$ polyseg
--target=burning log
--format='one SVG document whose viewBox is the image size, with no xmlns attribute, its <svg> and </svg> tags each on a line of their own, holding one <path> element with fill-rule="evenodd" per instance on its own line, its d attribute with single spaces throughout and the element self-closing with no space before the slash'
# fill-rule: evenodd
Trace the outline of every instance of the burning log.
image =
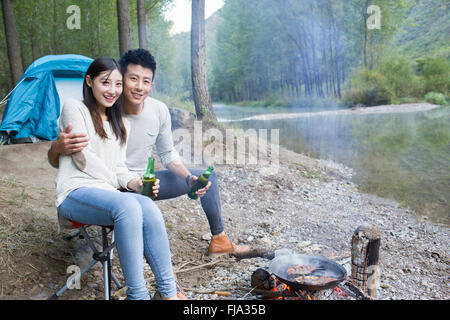
<svg viewBox="0 0 450 320">
<path fill-rule="evenodd" d="M 274 258 L 275 254 L 273 250 L 260 249 L 259 248 L 255 249 L 254 249 L 247 252 L 239 253 L 231 253 L 230 255 L 236 258 L 238 261 L 244 259 L 248 259 L 252 258 L 259 257 L 270 260 Z"/>
<path fill-rule="evenodd" d="M 259 268 L 253 272 L 251 278 L 252 292 L 258 295 L 262 295 L 267 298 L 272 299 L 283 299 L 306 300 L 313 300 L 314 298 L 313 293 L 305 290 L 300 290 L 292 288 L 286 284 L 282 282 L 274 275 L 261 268 Z"/>
<path fill-rule="evenodd" d="M 354 233 L 351 242 L 351 251 L 352 255 L 351 260 L 352 282 L 355 286 L 359 288 L 363 293 L 367 294 L 372 298 L 377 298 L 376 284 L 378 273 L 378 266 L 380 242 L 380 233 L 377 228 L 365 225 L 362 225 L 357 228 Z"/>
<path fill-rule="evenodd" d="M 271 274 L 265 270 L 261 268 L 259 268 L 253 272 L 251 278 L 251 284 L 252 288 L 269 290 L 273 289 L 276 285 L 274 280 Z"/>
</svg>

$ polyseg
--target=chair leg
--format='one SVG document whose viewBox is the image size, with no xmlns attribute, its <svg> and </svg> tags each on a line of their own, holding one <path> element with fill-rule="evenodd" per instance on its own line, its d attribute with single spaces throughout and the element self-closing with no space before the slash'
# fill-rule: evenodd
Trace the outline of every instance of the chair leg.
<svg viewBox="0 0 450 320">
<path fill-rule="evenodd" d="M 92 260 L 88 265 L 79 272 L 79 274 L 75 275 L 71 280 L 67 280 L 66 284 L 57 292 L 52 296 L 47 299 L 49 300 L 55 300 L 59 298 L 67 289 L 73 285 L 75 281 L 79 280 L 83 274 L 90 270 L 98 261 L 96 260 Z"/>
<path fill-rule="evenodd" d="M 107 254 L 104 261 L 103 260 L 104 276 L 104 294 L 105 300 L 110 300 L 111 296 L 111 265 L 110 261 L 111 249 Z M 102 227 L 102 237 L 103 251 L 106 251 L 108 248 L 108 240 L 106 227 Z"/>
<path fill-rule="evenodd" d="M 86 230 L 87 227 L 82 227 L 67 240 L 69 240 L 81 233 L 94 253 L 93 256 L 94 259 L 77 275 L 70 280 L 67 281 L 66 285 L 48 299 L 49 300 L 55 300 L 70 287 L 71 287 L 76 280 L 80 279 L 82 275 L 88 271 L 98 262 L 102 262 L 104 271 L 104 300 L 111 300 L 111 280 L 113 280 L 119 289 L 123 287 L 122 286 L 116 276 L 112 272 L 113 249 L 115 245 L 114 240 L 114 233 L 112 230 L 111 242 L 109 245 L 107 228 L 102 225 L 102 252 L 99 252 L 95 246 Z"/>
<path fill-rule="evenodd" d="M 112 271 L 111 273 L 111 277 L 118 289 L 119 289 L 123 288 L 122 284 L 119 281 L 116 276 Z M 112 268 L 113 262 L 114 253 L 113 252 L 114 249 L 111 249 L 109 257 L 110 259 L 109 258 L 111 268 Z M 115 239 L 114 231 L 112 231 L 111 242 L 112 243 L 114 243 Z"/>
</svg>

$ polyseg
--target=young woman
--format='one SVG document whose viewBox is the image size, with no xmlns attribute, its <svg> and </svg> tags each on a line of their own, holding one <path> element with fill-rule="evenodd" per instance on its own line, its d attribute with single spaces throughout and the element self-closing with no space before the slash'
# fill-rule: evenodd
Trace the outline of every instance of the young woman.
<svg viewBox="0 0 450 320">
<path fill-rule="evenodd" d="M 143 196 L 139 193 L 142 188 L 142 183 L 138 175 L 130 172 L 125 165 L 127 133 L 129 129 L 128 121 L 121 116 L 122 109 L 121 100 L 123 77 L 118 63 L 114 58 L 104 57 L 94 60 L 87 71 L 83 87 L 83 101 L 72 99 L 66 101 L 60 119 L 60 128 L 66 128 L 70 123 L 73 132 L 83 132 L 88 134 L 89 145 L 81 151 L 67 156 L 61 154 L 56 182 L 57 199 L 56 204 L 59 214 L 64 218 L 85 224 L 106 225 L 113 225 L 117 251 L 124 276 L 128 299 L 150 299 L 144 278 L 143 255 L 147 259 L 155 275 L 158 291 L 163 299 L 177 299 L 177 292 L 172 265 L 169 244 L 164 221 L 160 210 L 149 197 Z M 120 188 L 135 192 L 119 192 Z"/>
</svg>

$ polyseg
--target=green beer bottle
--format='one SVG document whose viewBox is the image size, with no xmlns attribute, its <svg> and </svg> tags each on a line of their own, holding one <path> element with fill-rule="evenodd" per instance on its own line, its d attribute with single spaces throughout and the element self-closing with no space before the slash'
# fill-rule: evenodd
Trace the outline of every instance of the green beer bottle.
<svg viewBox="0 0 450 320">
<path fill-rule="evenodd" d="M 202 173 L 202 174 L 198 179 L 193 185 L 188 193 L 188 197 L 192 199 L 196 199 L 199 197 L 194 193 L 198 190 L 205 187 L 208 183 L 209 178 L 212 173 L 213 169 L 213 167 L 211 166 L 209 167 L 208 167 L 206 171 Z"/>
<path fill-rule="evenodd" d="M 156 176 L 154 172 L 154 160 L 153 156 L 148 158 L 148 163 L 147 167 L 146 172 L 142 178 L 143 185 L 142 194 L 147 196 L 154 200 L 155 196 L 153 192 L 153 187 L 155 184 L 156 180 Z"/>
</svg>

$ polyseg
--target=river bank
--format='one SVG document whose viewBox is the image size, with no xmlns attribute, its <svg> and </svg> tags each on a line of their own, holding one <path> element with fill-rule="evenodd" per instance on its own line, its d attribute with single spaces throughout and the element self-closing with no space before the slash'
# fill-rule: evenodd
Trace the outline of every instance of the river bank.
<svg viewBox="0 0 450 320">
<path fill-rule="evenodd" d="M 431 222 L 392 201 L 359 192 L 351 180 L 352 170 L 336 163 L 317 160 L 280 148 L 279 159 L 279 171 L 277 175 L 261 174 L 262 165 L 245 166 L 229 165 L 216 165 L 221 191 L 222 208 L 225 230 L 233 241 L 245 243 L 255 248 L 275 249 L 286 248 L 302 253 L 331 257 L 349 255 L 351 235 L 360 224 L 368 223 L 380 229 L 381 235 L 379 299 L 448 299 L 448 228 Z M 83 240 L 75 239 L 70 243 L 61 239 L 64 234 L 57 233 L 53 180 L 57 172 L 46 163 L 47 142 L 35 145 L 0 146 L 0 215 L 1 299 L 44 299 L 64 284 L 68 275 L 65 271 L 69 265 L 85 265 L 90 258 Z M 209 228 L 199 202 L 184 197 L 156 202 L 164 214 L 172 250 L 174 267 L 180 282 L 190 299 L 255 299 L 250 283 L 251 274 L 258 268 L 268 268 L 268 260 L 260 258 L 246 259 L 239 261 L 231 257 L 210 258 L 205 255 L 209 237 Z M 82 278 L 80 290 L 70 290 L 60 299 L 102 299 L 102 272 L 98 267 Z M 154 276 L 146 265 L 146 277 L 151 294 L 155 289 Z M 323 292 L 320 299 L 340 299 L 335 295 Z M 114 299 L 125 299 L 124 290 L 115 293 Z M 118 259 L 113 266 L 122 281 Z M 229 296 L 215 295 L 216 290 L 229 292 Z M 349 272 L 348 259 L 340 261 Z"/>
<path fill-rule="evenodd" d="M 323 256 L 331 258 L 349 254 L 351 237 L 357 226 L 367 223 L 380 229 L 382 235 L 380 257 L 381 274 L 378 295 L 379 299 L 448 299 L 448 228 L 433 223 L 422 217 L 415 215 L 409 208 L 402 208 L 394 201 L 359 192 L 351 180 L 352 170 L 336 163 L 311 159 L 281 148 L 279 174 L 272 176 L 261 175 L 260 168 L 218 166 L 216 170 L 219 176 L 225 226 L 231 238 L 255 247 L 274 249 L 287 248 L 297 252 Z M 268 269 L 268 261 L 260 258 L 237 261 L 224 260 L 223 265 L 201 273 L 193 282 L 187 274 L 184 282 L 187 287 L 193 289 L 190 296 L 199 299 L 221 298 L 214 295 L 194 293 L 211 290 L 223 290 L 232 292 L 234 298 L 250 297 L 247 292 L 237 291 L 236 288 L 250 288 L 249 284 L 251 273 L 259 267 Z M 173 217 L 172 224 L 178 226 L 184 223 L 200 226 L 194 230 L 181 231 L 186 239 L 193 242 L 192 251 L 199 247 L 198 238 L 207 238 L 207 229 L 201 209 L 197 207 L 188 209 L 184 214 Z M 180 208 L 185 201 L 170 200 L 171 208 Z M 348 261 L 341 261 L 350 273 Z M 203 247 L 207 247 L 207 242 L 203 240 Z M 179 263 L 186 263 L 185 257 Z"/>
<path fill-rule="evenodd" d="M 441 107 L 438 105 L 427 103 L 416 103 L 414 104 L 386 105 L 371 107 L 356 107 L 349 109 L 344 109 L 325 111 L 302 112 L 279 113 L 256 115 L 239 119 L 232 119 L 222 120 L 222 122 L 246 121 L 255 120 L 274 120 L 285 119 L 306 118 L 314 116 L 322 116 L 345 115 L 358 115 L 381 114 L 406 113 L 421 112 L 428 111 Z"/>
</svg>

